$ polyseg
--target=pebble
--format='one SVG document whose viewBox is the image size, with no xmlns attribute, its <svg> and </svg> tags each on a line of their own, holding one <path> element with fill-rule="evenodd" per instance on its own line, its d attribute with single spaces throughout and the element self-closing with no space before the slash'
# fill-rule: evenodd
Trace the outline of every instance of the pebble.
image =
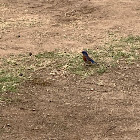
<svg viewBox="0 0 140 140">
<path fill-rule="evenodd" d="M 92 88 L 89 90 L 93 91 L 95 89 Z"/>
<path fill-rule="evenodd" d="M 11 125 L 10 124 L 6 124 L 6 126 L 11 127 Z"/>
<path fill-rule="evenodd" d="M 54 76 L 57 75 L 53 72 L 52 72 L 49 74 Z"/>
<path fill-rule="evenodd" d="M 29 52 L 29 56 L 32 56 L 32 54 L 33 53 Z"/>
<path fill-rule="evenodd" d="M 103 81 L 102 80 L 97 83 L 99 86 L 104 86 Z"/>
<path fill-rule="evenodd" d="M 65 103 L 66 105 L 70 105 L 70 103 Z"/>
<path fill-rule="evenodd" d="M 19 76 L 23 76 L 22 72 L 21 74 L 20 72 Z"/>
</svg>

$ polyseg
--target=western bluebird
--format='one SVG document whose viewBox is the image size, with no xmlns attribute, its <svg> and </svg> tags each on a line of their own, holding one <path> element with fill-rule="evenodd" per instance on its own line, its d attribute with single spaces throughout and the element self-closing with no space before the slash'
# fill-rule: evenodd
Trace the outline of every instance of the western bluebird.
<svg viewBox="0 0 140 140">
<path fill-rule="evenodd" d="M 85 63 L 90 64 L 98 64 L 96 62 L 91 59 L 88 55 L 86 51 L 82 51 L 83 57 L 83 61 L 84 59 Z"/>
</svg>

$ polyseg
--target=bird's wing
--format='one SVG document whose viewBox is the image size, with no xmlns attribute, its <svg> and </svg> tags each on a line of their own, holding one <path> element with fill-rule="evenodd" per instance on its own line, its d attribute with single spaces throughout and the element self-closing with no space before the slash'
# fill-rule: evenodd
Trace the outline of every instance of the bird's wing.
<svg viewBox="0 0 140 140">
<path fill-rule="evenodd" d="M 88 60 L 93 63 L 96 63 L 94 60 L 89 57 L 88 56 Z"/>
</svg>

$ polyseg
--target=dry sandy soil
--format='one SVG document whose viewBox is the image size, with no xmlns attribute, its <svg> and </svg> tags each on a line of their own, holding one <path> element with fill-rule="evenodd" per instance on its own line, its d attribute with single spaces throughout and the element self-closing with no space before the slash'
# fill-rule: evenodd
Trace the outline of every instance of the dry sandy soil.
<svg viewBox="0 0 140 140">
<path fill-rule="evenodd" d="M 1 103 L 0 106 L 0 140 L 140 140 L 140 66 L 138 62 L 134 64 L 129 66 L 123 66 L 112 70 L 112 72 L 93 76 L 83 79 L 75 75 L 63 74 L 59 71 L 52 75 L 50 73 L 49 68 L 43 69 L 34 73 L 32 81 L 27 81 L 21 84 L 19 93 L 11 93 L 4 96 L 10 96 L 16 101 L 9 104 Z M 109 33 L 116 34 L 117 37 L 126 36 L 130 34 L 136 35 L 140 34 L 140 0 L 80 0 L 0 0 L 0 56 L 2 57 L 11 53 L 17 54 L 31 52 L 36 53 L 46 51 L 44 50 L 51 51 L 56 49 L 80 52 L 84 48 L 88 48 L 95 49 L 109 40 Z"/>
</svg>

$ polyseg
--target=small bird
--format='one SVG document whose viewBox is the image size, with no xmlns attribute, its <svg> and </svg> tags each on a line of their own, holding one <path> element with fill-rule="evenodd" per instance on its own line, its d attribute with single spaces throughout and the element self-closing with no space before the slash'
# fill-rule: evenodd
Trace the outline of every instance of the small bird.
<svg viewBox="0 0 140 140">
<path fill-rule="evenodd" d="M 83 57 L 84 62 L 87 64 L 98 64 L 96 62 L 89 57 L 86 51 L 82 51 Z"/>
</svg>

